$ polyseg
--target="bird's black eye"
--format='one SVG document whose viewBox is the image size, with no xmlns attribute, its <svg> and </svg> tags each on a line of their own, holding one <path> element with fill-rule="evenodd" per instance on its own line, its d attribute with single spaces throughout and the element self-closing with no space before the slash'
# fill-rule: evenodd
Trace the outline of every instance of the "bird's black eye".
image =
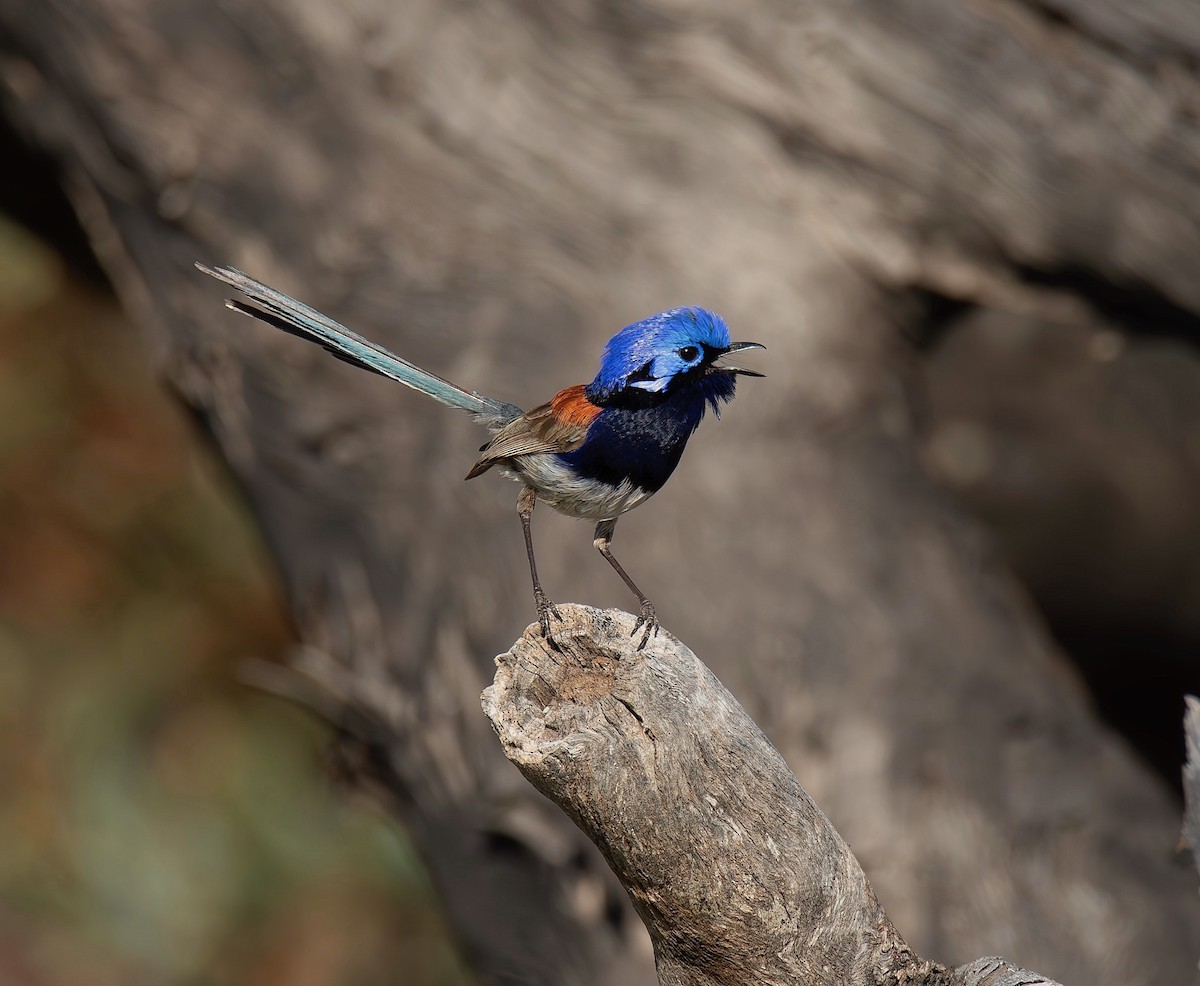
<svg viewBox="0 0 1200 986">
<path fill-rule="evenodd" d="M 677 351 L 680 358 L 689 363 L 695 360 L 699 354 L 699 349 L 695 346 L 690 345 L 681 348 Z"/>
</svg>

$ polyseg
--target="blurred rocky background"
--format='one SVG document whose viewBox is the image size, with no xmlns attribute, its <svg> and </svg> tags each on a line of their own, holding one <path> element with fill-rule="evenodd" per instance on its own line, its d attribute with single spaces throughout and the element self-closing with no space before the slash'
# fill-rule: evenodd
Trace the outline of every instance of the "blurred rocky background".
<svg viewBox="0 0 1200 986">
<path fill-rule="evenodd" d="M 153 377 L 141 339 L 102 278 L 44 165 L 8 135 L 3 152 L 21 199 L 9 184 L 0 225 L 0 766 L 0 981 L 15 986 L 100 986 L 136 983 L 323 984 L 395 982 L 398 967 L 414 985 L 469 983 L 449 941 L 423 869 L 402 831 L 386 823 L 378 806 L 329 785 L 329 736 L 306 712 L 239 684 L 239 668 L 248 658 L 276 656 L 295 639 L 272 566 L 237 491 L 187 415 Z"/>
<path fill-rule="evenodd" d="M 667 490 L 620 525 L 620 553 L 677 634 L 737 693 L 856 851 L 896 924 L 922 952 L 951 963 L 994 952 L 1070 984 L 1194 982 L 1200 942 L 1196 873 L 1177 851 L 1182 693 L 1200 690 L 1200 78 L 1200 20 L 1187 2 L 913 3 L 492 2 L 474 5 L 175 0 L 0 0 L 0 77 L 4 99 L 0 244 L 0 978 L 17 983 L 191 982 L 621 984 L 650 981 L 649 945 L 595 852 L 504 763 L 476 704 L 495 655 L 533 618 L 509 485 L 460 482 L 479 439 L 466 421 L 229 314 L 191 261 L 234 262 L 457 382 L 528 405 L 592 374 L 600 345 L 617 326 L 675 303 L 706 303 L 768 348 L 768 381 L 749 381 L 719 425 L 707 421 Z M 534 524 L 552 597 L 628 606 L 583 527 L 546 514 Z M 305 702 L 292 704 L 241 684 L 247 669 Z"/>
</svg>

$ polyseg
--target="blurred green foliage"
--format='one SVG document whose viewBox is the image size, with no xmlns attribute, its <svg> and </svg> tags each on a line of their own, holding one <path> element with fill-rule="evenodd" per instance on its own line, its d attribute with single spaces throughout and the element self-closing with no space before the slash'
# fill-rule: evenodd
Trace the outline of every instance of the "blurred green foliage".
<svg viewBox="0 0 1200 986">
<path fill-rule="evenodd" d="M 321 765 L 329 737 L 305 712 L 236 684 L 236 663 L 249 655 L 276 657 L 292 640 L 277 585 L 254 528 L 184 414 L 154 380 L 136 334 L 107 292 L 70 274 L 58 256 L 0 216 L 0 983 L 63 985 L 218 983 L 302 986 L 398 983 L 410 986 L 457 986 L 469 981 L 445 935 L 423 872 L 401 833 L 377 811 L 327 784 Z"/>
</svg>

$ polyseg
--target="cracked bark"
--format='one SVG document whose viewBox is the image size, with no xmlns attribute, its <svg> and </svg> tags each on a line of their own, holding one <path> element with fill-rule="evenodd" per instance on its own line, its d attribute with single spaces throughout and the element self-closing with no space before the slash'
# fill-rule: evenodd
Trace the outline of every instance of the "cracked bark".
<svg viewBox="0 0 1200 986">
<path fill-rule="evenodd" d="M 954 970 L 916 955 L 888 918 L 852 852 L 751 718 L 704 664 L 672 635 L 664 632 L 643 650 L 634 648 L 631 615 L 564 604 L 552 641 L 543 640 L 535 625 L 496 661 L 496 676 L 481 701 L 507 756 L 534 786 L 559 806 L 603 853 L 651 934 L 661 986 L 833 986 L 839 984 L 930 986 L 996 986 L 1053 982 L 991 956 Z"/>
</svg>

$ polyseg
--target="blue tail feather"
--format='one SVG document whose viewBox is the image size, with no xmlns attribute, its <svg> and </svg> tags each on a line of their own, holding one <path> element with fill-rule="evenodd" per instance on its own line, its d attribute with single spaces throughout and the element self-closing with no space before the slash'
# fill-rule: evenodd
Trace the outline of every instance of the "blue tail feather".
<svg viewBox="0 0 1200 986">
<path fill-rule="evenodd" d="M 231 286 L 248 297 L 254 305 L 231 299 L 226 304 L 231 309 L 256 318 L 281 330 L 316 343 L 343 361 L 396 381 L 449 406 L 467 411 L 483 424 L 493 427 L 501 426 L 523 413 L 516 406 L 465 390 L 434 374 L 422 369 L 363 337 L 318 311 L 234 268 L 228 267 L 212 267 L 196 262 L 197 269 Z"/>
</svg>

